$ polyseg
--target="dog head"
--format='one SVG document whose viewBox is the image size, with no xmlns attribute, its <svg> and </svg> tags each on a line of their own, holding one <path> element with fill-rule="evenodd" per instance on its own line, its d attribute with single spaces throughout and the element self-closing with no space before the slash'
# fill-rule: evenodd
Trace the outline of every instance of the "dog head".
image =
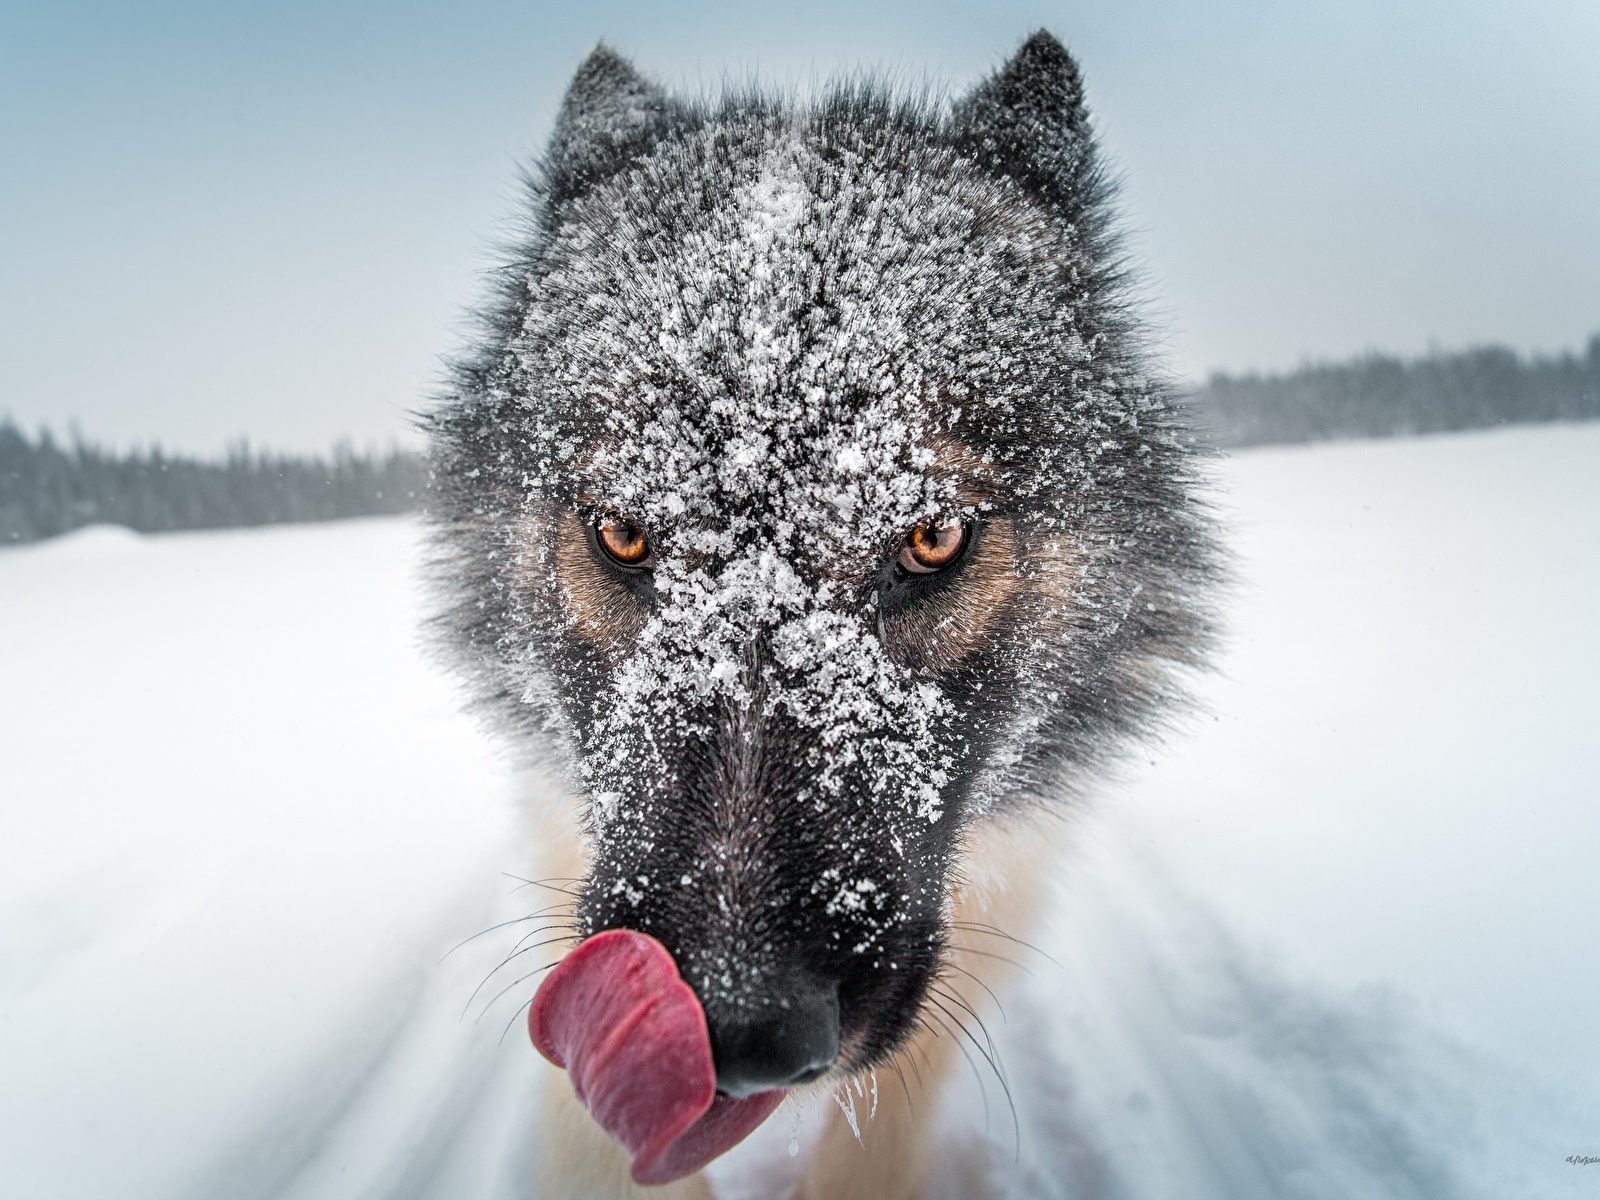
<svg viewBox="0 0 1600 1200">
<path fill-rule="evenodd" d="M 1191 660 L 1204 632 L 1190 595 L 1206 580 L 1210 552 L 1191 497 L 1190 457 L 1170 396 L 1149 369 L 1127 309 L 1076 67 L 1056 40 L 1040 33 L 1002 70 L 952 107 L 906 101 L 861 83 L 797 106 L 750 93 L 698 105 L 672 99 L 603 47 L 578 72 L 535 184 L 528 235 L 453 392 L 433 418 L 439 525 L 452 604 L 446 622 L 487 702 L 525 744 L 562 748 L 584 788 L 591 858 L 578 911 L 584 933 L 631 927 L 661 940 L 706 1008 L 722 1087 L 733 1095 L 874 1065 L 903 1042 L 944 953 L 946 908 L 966 829 L 1000 810 L 1053 795 L 1148 721 L 1168 692 L 1169 662 Z"/>
</svg>

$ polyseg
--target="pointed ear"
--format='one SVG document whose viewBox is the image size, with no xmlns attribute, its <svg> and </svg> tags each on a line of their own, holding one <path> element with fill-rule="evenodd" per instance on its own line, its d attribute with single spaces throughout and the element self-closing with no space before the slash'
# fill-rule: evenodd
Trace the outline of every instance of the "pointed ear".
<svg viewBox="0 0 1600 1200">
<path fill-rule="evenodd" d="M 665 130 L 674 109 L 663 89 L 640 74 L 629 62 L 601 42 L 579 68 L 565 96 L 545 159 L 545 179 L 551 211 L 558 211 L 647 152 Z"/>
<path fill-rule="evenodd" d="M 1078 67 L 1064 46 L 1051 34 L 1041 29 L 1030 37 L 1007 64 L 955 105 L 950 124 L 957 146 L 997 174 L 1020 183 L 1071 220 L 1094 199 L 1092 185 L 1094 149 Z"/>
</svg>

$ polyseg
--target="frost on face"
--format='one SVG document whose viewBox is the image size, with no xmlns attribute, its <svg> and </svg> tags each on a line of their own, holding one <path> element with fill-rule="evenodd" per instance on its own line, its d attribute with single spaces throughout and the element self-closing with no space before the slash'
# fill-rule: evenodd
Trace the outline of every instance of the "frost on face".
<svg viewBox="0 0 1600 1200">
<path fill-rule="evenodd" d="M 1047 738 L 1087 745 L 1087 726 L 1057 697 L 1089 694 L 1101 669 L 1091 642 L 1118 636 L 1141 580 L 1128 553 L 1157 497 L 1145 488 L 1151 454 L 1171 455 L 1161 393 L 1116 346 L 1076 227 L 1047 213 L 1010 180 L 982 172 L 924 128 L 877 126 L 869 137 L 823 112 L 751 105 L 682 129 L 564 211 L 530 258 L 504 351 L 482 385 L 490 410 L 519 415 L 518 480 L 528 514 L 626 518 L 646 530 L 654 557 L 649 604 L 638 609 L 600 687 L 573 694 L 542 685 L 552 632 L 571 619 L 552 580 L 541 597 L 521 590 L 503 648 L 520 651 L 518 691 L 570 737 L 591 798 L 596 832 L 675 794 L 674 752 L 779 720 L 799 729 L 807 775 L 799 802 L 820 809 L 844 797 L 923 828 L 946 814 L 957 791 L 977 805 L 1004 795 Z M 989 654 L 999 689 L 957 697 L 940 671 L 910 669 L 885 650 L 878 588 L 908 530 L 930 518 L 989 519 L 999 504 L 1017 537 L 1017 564 L 1049 637 L 1013 640 Z M 974 755 L 964 714 L 983 701 L 987 749 Z"/>
<path fill-rule="evenodd" d="M 727 165 L 733 177 L 720 204 L 698 203 L 677 217 L 623 211 L 603 235 L 574 230 L 540 285 L 545 296 L 578 300 L 583 328 L 575 335 L 564 305 L 536 305 L 526 321 L 523 379 L 543 391 L 593 397 L 588 428 L 542 427 L 557 456 L 583 457 L 595 504 L 641 521 L 653 540 L 658 603 L 597 707 L 581 757 L 599 831 L 622 815 L 640 780 L 669 775 L 662 741 L 711 740 L 719 713 L 739 712 L 758 722 L 780 712 L 807 733 L 810 775 L 797 800 L 819 807 L 864 781 L 872 802 L 925 823 L 938 821 L 950 772 L 950 704 L 939 687 L 889 660 L 880 642 L 872 580 L 908 530 L 923 519 L 962 514 L 953 479 L 935 474 L 931 426 L 942 375 L 928 366 L 963 352 L 960 329 L 932 346 L 916 325 L 932 302 L 960 314 L 945 265 L 970 239 L 976 214 L 917 182 L 825 168 L 802 138 L 767 127 L 755 153 Z M 557 340 L 566 352 L 555 361 L 541 350 Z"/>
<path fill-rule="evenodd" d="M 664 601 L 615 677 L 583 762 L 600 828 L 618 817 L 628 780 L 653 774 L 640 760 L 657 750 L 657 774 L 667 769 L 657 741 L 664 731 L 676 742 L 695 735 L 709 742 L 715 730 L 691 722 L 714 720 L 720 702 L 761 722 L 779 709 L 809 734 L 809 782 L 799 790 L 796 800 L 823 809 L 863 768 L 873 799 L 930 823 L 942 816 L 941 793 L 948 779 L 949 756 L 934 749 L 947 738 L 951 707 L 935 685 L 918 680 L 886 658 L 868 615 L 829 608 L 835 590 L 827 580 L 812 588 L 769 547 L 755 545 L 717 570 L 698 569 L 666 582 Z M 764 661 L 753 658 L 752 646 L 770 646 Z"/>
<path fill-rule="evenodd" d="M 590 853 L 575 913 L 584 930 L 631 927 L 667 944 L 712 1016 L 783 1003 L 804 977 L 835 983 L 856 1067 L 879 1062 L 906 1038 L 949 939 L 943 921 L 969 827 L 997 812 L 1070 797 L 1125 740 L 1151 730 L 1174 689 L 1167 668 L 1199 662 L 1207 624 L 1189 597 L 1212 579 L 1210 534 L 1193 500 L 1190 443 L 1133 315 L 1074 64 L 1044 33 L 963 99 L 906 98 L 873 81 L 836 85 L 809 103 L 748 90 L 695 102 L 667 95 L 603 48 L 579 72 L 535 181 L 527 229 L 434 427 L 441 570 L 453 585 L 445 620 L 482 701 L 535 760 L 561 755 L 590 799 Z M 927 521 L 943 536 L 960 521 L 954 557 L 933 567 L 906 538 Z M 622 531 L 648 558 L 620 555 L 602 531 Z"/>
</svg>

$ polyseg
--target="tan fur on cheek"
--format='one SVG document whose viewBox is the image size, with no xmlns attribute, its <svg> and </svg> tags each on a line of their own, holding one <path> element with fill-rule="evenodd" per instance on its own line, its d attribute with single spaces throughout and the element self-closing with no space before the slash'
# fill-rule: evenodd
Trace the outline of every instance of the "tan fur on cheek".
<svg viewBox="0 0 1600 1200">
<path fill-rule="evenodd" d="M 911 669 L 941 673 L 954 667 L 969 656 L 990 647 L 1000 622 L 1024 584 L 1018 573 L 1016 540 L 1010 521 L 996 520 L 982 528 L 967 561 L 956 568 L 959 574 L 923 602 L 884 619 L 884 644 L 892 656 Z"/>
<path fill-rule="evenodd" d="M 554 554 L 557 585 L 570 630 L 575 636 L 598 647 L 614 660 L 626 654 L 643 628 L 647 616 L 645 607 L 624 584 L 596 560 L 578 514 L 567 512 L 558 517 Z"/>
</svg>

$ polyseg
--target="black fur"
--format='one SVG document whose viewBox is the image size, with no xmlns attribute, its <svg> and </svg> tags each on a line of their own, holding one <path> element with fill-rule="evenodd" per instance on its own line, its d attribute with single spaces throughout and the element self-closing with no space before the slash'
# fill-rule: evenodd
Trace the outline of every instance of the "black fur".
<svg viewBox="0 0 1600 1200">
<path fill-rule="evenodd" d="M 476 345 L 430 420 L 445 631 L 482 704 L 529 753 L 558 754 L 589 794 L 593 868 L 579 908 L 584 932 L 626 925 L 662 939 L 705 1004 L 713 1028 L 782 1006 L 796 989 L 837 984 L 849 1070 L 878 1063 L 905 1039 L 944 952 L 944 904 L 969 824 L 1067 796 L 1126 739 L 1148 731 L 1175 699 L 1172 665 L 1196 663 L 1207 639 L 1202 599 L 1216 572 L 1207 521 L 1196 499 L 1193 446 L 1132 312 L 1078 70 L 1059 42 L 1041 31 L 998 73 L 954 105 L 906 99 L 870 82 L 840 85 L 805 107 L 752 91 L 699 102 L 671 98 L 603 46 L 579 70 L 529 192 L 525 237 L 504 268 Z M 917 521 L 943 516 L 968 522 L 965 557 L 935 577 L 896 568 L 899 538 Z M 594 520 L 611 512 L 644 525 L 657 555 L 654 571 L 620 569 L 594 543 Z"/>
</svg>

